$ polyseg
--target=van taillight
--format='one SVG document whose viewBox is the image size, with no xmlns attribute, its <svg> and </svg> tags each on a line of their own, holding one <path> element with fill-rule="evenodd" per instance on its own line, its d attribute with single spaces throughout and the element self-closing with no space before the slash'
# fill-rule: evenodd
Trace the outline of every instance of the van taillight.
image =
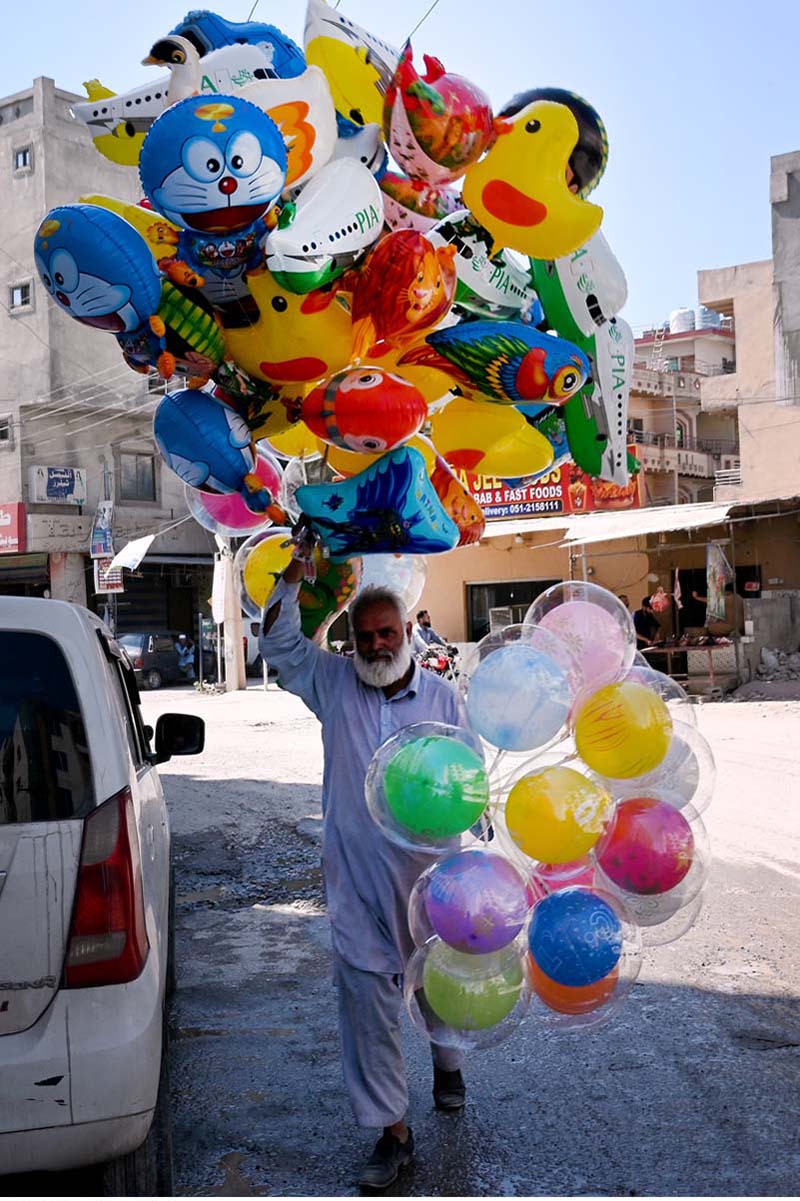
<svg viewBox="0 0 800 1201">
<path fill-rule="evenodd" d="M 143 666 L 143 658 L 140 656 L 133 659 L 133 667 L 136 669 L 141 669 Z"/>
<path fill-rule="evenodd" d="M 64 986 L 68 988 L 92 987 L 129 982 L 138 977 L 143 969 L 149 948 L 145 924 L 140 853 L 130 789 L 126 788 L 96 809 L 85 821 L 74 909 L 64 969 Z"/>
</svg>

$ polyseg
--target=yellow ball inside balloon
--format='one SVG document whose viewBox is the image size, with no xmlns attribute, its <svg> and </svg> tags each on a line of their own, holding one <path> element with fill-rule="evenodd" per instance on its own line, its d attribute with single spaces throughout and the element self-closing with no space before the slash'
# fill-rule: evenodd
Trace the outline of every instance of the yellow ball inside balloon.
<svg viewBox="0 0 800 1201">
<path fill-rule="evenodd" d="M 597 842 L 603 830 L 604 821 L 611 810 L 611 797 L 604 789 L 572 768 L 555 766 L 542 769 L 524 777 L 515 784 L 508 797 L 506 809 L 506 822 L 509 833 L 516 844 L 530 858 L 549 863 L 566 863 L 583 857 Z"/>
<path fill-rule="evenodd" d="M 672 736 L 672 721 L 666 704 L 658 694 L 641 684 L 632 682 L 621 682 L 608 685 L 597 691 L 580 709 L 575 720 L 575 740 L 578 753 L 587 765 L 602 776 L 615 779 L 626 779 L 639 777 L 654 769 L 665 758 Z"/>
<path fill-rule="evenodd" d="M 243 568 L 243 582 L 248 595 L 255 605 L 262 608 L 273 591 L 283 572 L 290 563 L 292 555 L 292 546 L 284 546 L 291 535 L 284 531 L 262 541 L 250 551 Z"/>
</svg>

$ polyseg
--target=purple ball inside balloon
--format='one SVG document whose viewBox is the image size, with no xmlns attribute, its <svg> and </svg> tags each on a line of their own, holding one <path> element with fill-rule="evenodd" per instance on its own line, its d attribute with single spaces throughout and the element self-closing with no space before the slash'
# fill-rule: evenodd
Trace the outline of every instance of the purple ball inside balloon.
<svg viewBox="0 0 800 1201">
<path fill-rule="evenodd" d="M 509 944 L 522 929 L 529 909 L 528 891 L 524 881 L 513 865 L 498 855 L 476 850 L 466 850 L 443 860 L 432 873 L 425 896 L 425 907 L 433 930 L 442 940 L 461 952 L 483 954 L 495 951 Z"/>
</svg>

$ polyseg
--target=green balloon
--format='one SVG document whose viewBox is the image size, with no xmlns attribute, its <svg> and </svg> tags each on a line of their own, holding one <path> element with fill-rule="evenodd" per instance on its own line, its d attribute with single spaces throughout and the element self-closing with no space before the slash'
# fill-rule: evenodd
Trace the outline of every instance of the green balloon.
<svg viewBox="0 0 800 1201">
<path fill-rule="evenodd" d="M 446 1025 L 459 1030 L 478 1031 L 496 1026 L 515 1008 L 523 985 L 523 970 L 518 958 L 502 954 L 472 955 L 458 952 L 443 943 L 432 946 L 423 970 L 423 988 L 426 1000 L 434 1012 Z"/>
<path fill-rule="evenodd" d="M 420 737 L 405 744 L 390 760 L 385 770 L 384 789 L 388 808 L 400 826 L 418 835 L 438 839 L 454 837 L 470 828 L 480 817 L 489 800 L 488 779 L 482 762 L 477 753 L 458 739 L 440 736 Z"/>
</svg>

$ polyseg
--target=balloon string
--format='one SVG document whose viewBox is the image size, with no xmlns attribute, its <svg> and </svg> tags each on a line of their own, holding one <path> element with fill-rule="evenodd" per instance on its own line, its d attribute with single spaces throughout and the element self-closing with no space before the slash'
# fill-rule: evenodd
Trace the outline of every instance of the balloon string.
<svg viewBox="0 0 800 1201">
<path fill-rule="evenodd" d="M 420 19 L 417 24 L 407 36 L 406 41 L 407 42 L 411 39 L 435 8 L 439 2 L 439 0 L 433 0 L 433 2 L 428 9 Z"/>
</svg>

